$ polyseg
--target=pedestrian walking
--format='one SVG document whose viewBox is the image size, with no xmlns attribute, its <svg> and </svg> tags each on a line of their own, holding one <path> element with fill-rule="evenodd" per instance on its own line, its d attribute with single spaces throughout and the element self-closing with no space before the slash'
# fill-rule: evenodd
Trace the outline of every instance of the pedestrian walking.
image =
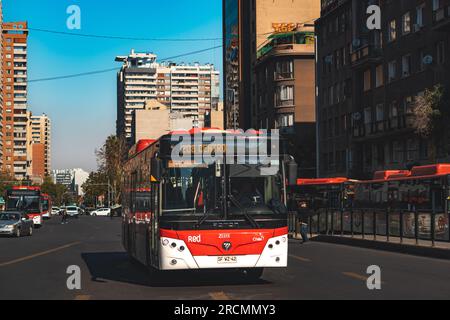
<svg viewBox="0 0 450 320">
<path fill-rule="evenodd" d="M 309 241 L 308 234 L 308 225 L 302 218 L 300 221 L 300 234 L 302 238 L 303 243 L 305 243 Z"/>
<path fill-rule="evenodd" d="M 65 224 L 69 223 L 67 221 L 68 214 L 67 216 L 67 210 L 65 207 L 62 212 L 62 220 L 61 224 Z"/>
</svg>

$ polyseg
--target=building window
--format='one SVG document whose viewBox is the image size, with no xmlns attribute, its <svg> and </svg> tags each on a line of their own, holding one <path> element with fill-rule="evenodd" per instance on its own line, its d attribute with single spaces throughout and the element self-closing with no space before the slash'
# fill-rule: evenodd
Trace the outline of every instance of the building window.
<svg viewBox="0 0 450 320">
<path fill-rule="evenodd" d="M 278 86 L 276 90 L 276 107 L 284 106 L 289 105 L 294 105 L 294 86 Z"/>
<path fill-rule="evenodd" d="M 406 77 L 410 76 L 411 70 L 411 55 L 406 55 L 402 57 L 402 77 Z"/>
<path fill-rule="evenodd" d="M 425 5 L 424 3 L 416 8 L 416 24 L 419 28 L 423 26 L 424 24 L 423 20 L 423 16 Z"/>
<path fill-rule="evenodd" d="M 424 62 L 425 54 L 423 49 L 422 49 L 420 50 L 419 51 L 418 57 L 419 59 L 419 71 L 424 71 L 425 69 L 425 64 Z"/>
<path fill-rule="evenodd" d="M 384 105 L 382 104 L 378 104 L 376 107 L 376 121 L 379 122 L 384 121 Z"/>
<path fill-rule="evenodd" d="M 285 127 L 293 127 L 294 125 L 294 114 L 283 114 L 277 116 L 276 124 L 276 128 Z"/>
<path fill-rule="evenodd" d="M 444 64 L 445 62 L 445 45 L 444 41 L 439 41 L 436 46 L 437 54 L 437 63 L 440 64 Z"/>
<path fill-rule="evenodd" d="M 293 61 L 278 61 L 280 62 L 276 62 L 275 69 L 275 80 L 280 80 L 291 79 L 294 77 L 293 66 Z"/>
<path fill-rule="evenodd" d="M 403 15 L 402 20 L 402 31 L 403 35 L 408 34 L 411 32 L 411 17 L 410 12 L 407 12 L 407 13 Z"/>
<path fill-rule="evenodd" d="M 396 79 L 397 66 L 397 62 L 395 61 L 391 61 L 388 66 L 388 72 L 389 82 L 395 81 Z"/>
<path fill-rule="evenodd" d="M 396 20 L 394 18 L 389 24 L 388 30 L 389 42 L 392 42 L 396 40 L 397 36 L 396 24 Z"/>
<path fill-rule="evenodd" d="M 366 92 L 370 90 L 371 88 L 371 70 L 369 69 L 364 72 L 364 92 Z"/>
<path fill-rule="evenodd" d="M 371 108 L 365 108 L 364 111 L 364 124 L 366 124 L 367 125 L 372 123 L 372 112 Z"/>
<path fill-rule="evenodd" d="M 433 0 L 433 11 L 436 11 L 440 9 L 440 0 Z"/>
<path fill-rule="evenodd" d="M 384 78 L 383 65 L 380 65 L 376 67 L 376 86 L 377 88 L 383 86 L 384 84 Z"/>
</svg>

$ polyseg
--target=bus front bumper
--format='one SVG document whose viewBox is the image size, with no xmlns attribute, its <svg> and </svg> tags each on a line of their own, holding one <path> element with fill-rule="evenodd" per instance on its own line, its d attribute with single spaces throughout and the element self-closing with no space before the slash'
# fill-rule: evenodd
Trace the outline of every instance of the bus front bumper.
<svg viewBox="0 0 450 320">
<path fill-rule="evenodd" d="M 185 242 L 181 240 L 168 238 L 161 238 L 160 265 L 160 270 L 183 270 L 206 269 L 236 269 L 259 268 L 280 268 L 287 267 L 288 255 L 288 235 L 275 237 L 268 240 L 264 249 L 260 254 L 237 255 L 237 256 L 230 255 L 212 256 L 193 256 L 189 250 Z"/>
</svg>

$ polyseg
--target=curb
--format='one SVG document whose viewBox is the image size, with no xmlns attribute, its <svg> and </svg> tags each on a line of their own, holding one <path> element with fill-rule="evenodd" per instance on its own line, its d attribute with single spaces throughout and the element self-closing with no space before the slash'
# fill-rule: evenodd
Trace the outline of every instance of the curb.
<svg viewBox="0 0 450 320">
<path fill-rule="evenodd" d="M 341 245 L 345 245 L 358 247 L 377 250 L 387 251 L 392 252 L 412 255 L 433 258 L 441 259 L 450 260 L 450 250 L 446 249 L 411 245 L 407 244 L 391 243 L 379 241 L 348 238 L 333 236 L 320 235 L 310 239 L 312 241 L 329 243 Z"/>
</svg>

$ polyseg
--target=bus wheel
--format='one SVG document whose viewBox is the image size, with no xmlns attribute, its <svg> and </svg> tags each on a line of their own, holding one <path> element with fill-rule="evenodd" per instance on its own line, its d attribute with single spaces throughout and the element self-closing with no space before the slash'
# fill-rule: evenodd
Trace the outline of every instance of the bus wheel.
<svg viewBox="0 0 450 320">
<path fill-rule="evenodd" d="M 258 280 L 262 277 L 264 270 L 264 268 L 254 268 L 250 269 L 247 269 L 243 271 L 243 274 L 246 279 L 251 280 Z"/>
</svg>

